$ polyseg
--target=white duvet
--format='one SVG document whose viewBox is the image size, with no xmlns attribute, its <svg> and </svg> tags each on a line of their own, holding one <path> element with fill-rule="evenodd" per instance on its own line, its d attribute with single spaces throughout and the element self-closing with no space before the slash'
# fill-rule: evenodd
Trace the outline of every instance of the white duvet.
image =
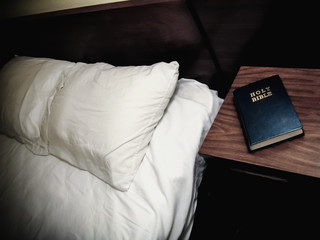
<svg viewBox="0 0 320 240">
<path fill-rule="evenodd" d="M 188 239 L 191 231 L 196 204 L 197 189 L 205 164 L 203 159 L 197 155 L 200 146 L 216 115 L 222 103 L 216 92 L 210 90 L 204 85 L 192 80 L 180 79 L 176 91 L 164 115 L 154 133 L 142 163 L 129 190 L 125 192 L 118 191 L 96 177 L 85 171 L 80 170 L 53 156 L 37 156 L 33 154 L 22 144 L 13 139 L 0 134 L 0 203 L 1 239 L 131 239 Z"/>
</svg>

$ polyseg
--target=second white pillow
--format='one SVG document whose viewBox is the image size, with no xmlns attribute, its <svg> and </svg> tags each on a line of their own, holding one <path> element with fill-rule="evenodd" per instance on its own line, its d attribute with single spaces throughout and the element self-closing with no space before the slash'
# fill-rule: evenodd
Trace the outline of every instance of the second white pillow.
<svg viewBox="0 0 320 240">
<path fill-rule="evenodd" d="M 115 67 L 111 65 L 102 63 L 94 64 L 77 63 L 67 75 L 67 80 L 64 86 L 56 95 L 52 103 L 48 128 L 49 152 L 75 166 L 88 171 L 117 189 L 127 191 L 143 158 L 155 128 L 162 116 L 176 87 L 179 73 L 179 66 L 177 62 L 166 63 L 162 62 L 149 66 Z"/>
</svg>

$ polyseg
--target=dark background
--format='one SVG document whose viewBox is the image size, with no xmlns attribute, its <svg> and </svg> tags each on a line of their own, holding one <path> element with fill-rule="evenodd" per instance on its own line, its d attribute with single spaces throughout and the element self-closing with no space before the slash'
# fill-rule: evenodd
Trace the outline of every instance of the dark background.
<svg viewBox="0 0 320 240">
<path fill-rule="evenodd" d="M 320 198 L 317 193 L 320 185 L 318 180 L 289 173 L 241 164 L 223 159 L 216 159 L 208 158 L 207 162 L 208 166 L 199 190 L 198 207 L 191 239 L 292 239 L 319 239 L 318 222 L 320 211 Z M 258 0 L 194 0 L 192 2 L 202 22 L 223 72 L 223 80 L 217 82 L 216 86 L 225 96 L 241 65 L 305 68 L 320 68 L 320 36 L 318 32 L 320 21 L 319 8 L 316 2 L 308 1 Z"/>
<path fill-rule="evenodd" d="M 316 68 L 320 68 L 320 62 L 319 58 L 320 52 L 320 36 L 318 32 L 320 21 L 319 7 L 316 1 L 258 0 L 192 0 L 191 2 L 199 16 L 213 47 L 227 83 L 220 83 L 223 90 L 226 93 L 238 70 L 241 65 L 262 66 Z"/>
</svg>

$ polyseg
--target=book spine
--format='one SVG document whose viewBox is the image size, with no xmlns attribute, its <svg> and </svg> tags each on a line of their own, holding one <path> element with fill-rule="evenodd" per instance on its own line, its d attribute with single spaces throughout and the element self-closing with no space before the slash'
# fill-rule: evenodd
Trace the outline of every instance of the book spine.
<svg viewBox="0 0 320 240">
<path fill-rule="evenodd" d="M 244 116 L 241 110 L 240 104 L 238 103 L 238 99 L 236 95 L 237 94 L 234 94 L 234 98 L 233 98 L 235 106 L 236 106 L 236 110 L 238 114 L 238 118 L 240 119 L 240 124 L 241 122 L 242 129 L 244 133 L 245 138 L 247 142 L 249 148 L 250 150 L 251 143 L 251 139 L 250 141 L 249 136 L 246 125 L 245 124 L 245 120 L 244 122 L 243 116 Z"/>
</svg>

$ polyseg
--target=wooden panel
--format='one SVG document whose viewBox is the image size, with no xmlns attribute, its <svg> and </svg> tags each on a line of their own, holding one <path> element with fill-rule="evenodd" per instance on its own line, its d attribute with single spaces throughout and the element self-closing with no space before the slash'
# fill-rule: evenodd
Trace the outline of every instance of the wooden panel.
<svg viewBox="0 0 320 240">
<path fill-rule="evenodd" d="M 224 74 L 222 80 L 216 82 L 217 88 L 220 94 L 224 99 L 229 89 L 242 61 L 243 56 L 245 56 L 247 46 L 249 46 L 252 40 L 263 25 L 263 21 L 269 10 L 270 0 L 203 0 L 191 0 L 193 3 L 198 13 L 206 32 L 215 51 L 216 56 Z"/>
<path fill-rule="evenodd" d="M 2 1 L 0 4 L 1 8 L 0 9 L 0 15 L 7 17 L 14 17 L 23 16 L 42 13 L 76 8 L 89 6 L 96 5 L 107 4 L 121 1 L 125 0 L 86 0 L 88 1 L 70 0 L 66 1 L 52 0 L 40 1 L 42 0 L 30 0 L 26 1 L 16 0 L 12 0 L 8 1 Z"/>
<path fill-rule="evenodd" d="M 306 0 L 302 2 L 298 1 L 252 0 L 191 0 L 194 4 L 212 44 L 221 67 L 224 73 L 224 79 L 221 81 L 216 81 L 217 88 L 220 89 L 221 96 L 225 96 L 228 91 L 235 76 L 241 66 L 262 66 L 285 67 L 320 68 L 320 61 L 315 61 L 320 54 L 320 35 L 315 29 L 319 29 L 320 15 L 317 1 Z"/>
<path fill-rule="evenodd" d="M 87 8 L 76 9 L 71 11 L 65 11 L 7 20 L 1 23 L 2 35 L 0 49 L 0 64 L 4 63 L 15 54 L 39 57 L 47 57 L 72 61 L 78 61 L 90 63 L 102 61 L 117 65 L 147 65 L 162 61 L 178 61 L 180 65 L 180 77 L 194 78 L 202 82 L 209 83 L 216 71 L 214 64 L 203 42 L 200 34 L 185 2 L 181 0 L 153 0 L 148 2 L 144 0 L 135 0 L 126 2 Z"/>
<path fill-rule="evenodd" d="M 320 70 L 309 69 L 262 67 L 241 67 L 239 72 L 211 129 L 201 148 L 200 152 L 209 155 L 257 165 L 315 177 L 320 177 L 320 78 Z M 257 80 L 270 76 L 278 73 L 282 79 L 295 108 L 302 123 L 305 133 L 303 137 L 287 141 L 249 154 L 233 102 L 232 91 L 236 88 Z"/>
<path fill-rule="evenodd" d="M 129 7 L 133 7 L 145 5 L 165 3 L 172 2 L 181 2 L 184 0 L 120 0 L 118 1 L 111 1 L 108 3 L 102 3 L 94 5 L 88 5 L 85 2 L 84 6 L 75 7 L 71 8 L 67 8 L 59 10 L 54 10 L 56 9 L 49 10 L 49 7 L 47 12 L 41 12 L 32 14 L 32 10 L 30 9 L 26 10 L 31 14 L 25 14 L 14 16 L 10 16 L 9 12 L 0 17 L 9 18 L 16 18 L 21 17 L 26 18 L 24 17 L 41 18 L 51 16 L 58 16 L 75 14 L 93 12 L 106 10 L 124 8 Z M 8 4 L 3 6 L 4 9 L 1 10 L 5 11 L 3 12 L 13 10 L 11 9 L 20 6 L 17 3 L 16 6 L 12 6 L 10 2 Z M 57 5 L 56 8 L 60 8 Z M 69 4 L 71 3 L 66 3 Z"/>
</svg>

